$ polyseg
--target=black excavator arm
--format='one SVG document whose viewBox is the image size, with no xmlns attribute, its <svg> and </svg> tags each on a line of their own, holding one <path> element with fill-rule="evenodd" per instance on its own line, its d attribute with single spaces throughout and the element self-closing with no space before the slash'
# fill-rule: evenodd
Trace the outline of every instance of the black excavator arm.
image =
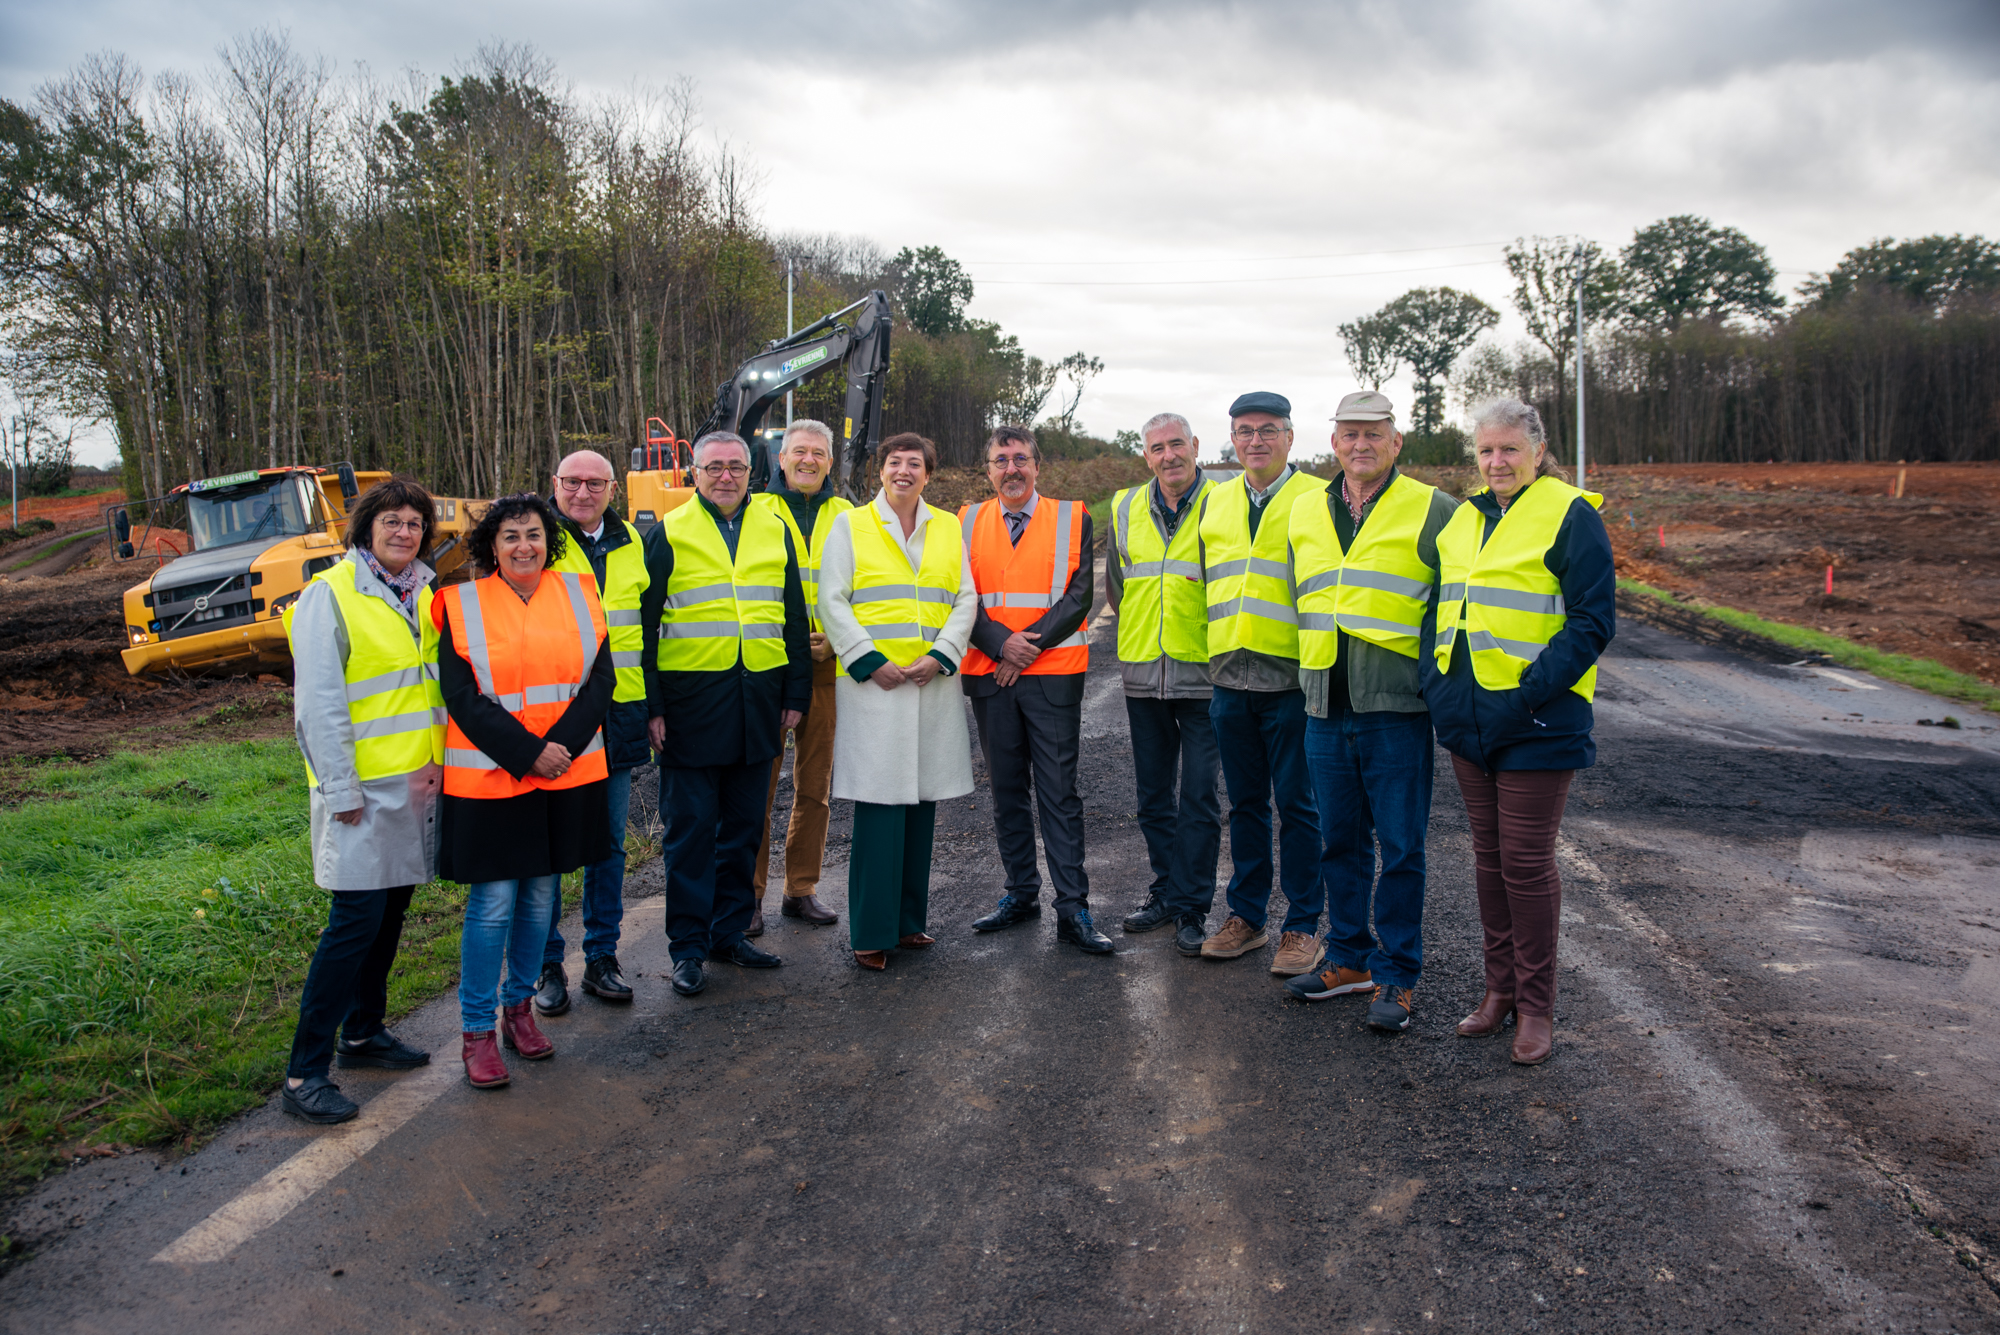
<svg viewBox="0 0 2000 1335">
<path fill-rule="evenodd" d="M 847 387 L 842 421 L 832 424 L 836 432 L 834 455 L 841 494 L 857 499 L 856 486 L 866 491 L 867 479 L 857 474 L 880 442 L 882 403 L 890 357 L 891 312 L 886 294 L 878 289 L 865 298 L 828 315 L 785 339 L 775 340 L 743 363 L 720 387 L 712 411 L 692 437 L 695 442 L 713 431 L 728 431 L 753 441 L 767 414 L 789 389 L 838 366 L 844 369 Z M 776 465 L 772 452 L 753 448 L 751 490 L 765 491 L 773 480 Z"/>
</svg>

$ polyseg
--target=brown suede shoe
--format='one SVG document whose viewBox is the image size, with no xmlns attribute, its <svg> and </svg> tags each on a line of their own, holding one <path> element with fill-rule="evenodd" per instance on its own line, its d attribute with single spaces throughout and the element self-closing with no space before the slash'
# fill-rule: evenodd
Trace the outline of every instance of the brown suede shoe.
<svg viewBox="0 0 2000 1335">
<path fill-rule="evenodd" d="M 1204 941 L 1200 954 L 1207 959 L 1235 959 L 1266 944 L 1269 936 L 1263 929 L 1253 927 L 1240 917 L 1231 914 L 1221 929 Z"/>
<path fill-rule="evenodd" d="M 922 931 L 899 938 L 899 947 L 906 949 L 925 949 L 937 943 L 935 938 Z"/>
<path fill-rule="evenodd" d="M 537 1026 L 531 1002 L 524 1002 L 517 1005 L 502 1007 L 502 1040 L 507 1048 L 527 1060 L 539 1060 L 554 1056 L 555 1046 Z"/>
<path fill-rule="evenodd" d="M 478 1088 L 493 1088 L 507 1085 L 511 1077 L 499 1051 L 494 1030 L 477 1032 L 462 1032 L 462 1056 L 469 1083 Z"/>
<path fill-rule="evenodd" d="M 1532 1016 L 1516 1012 L 1516 1033 L 1511 1052 L 1513 1063 L 1527 1065 L 1541 1064 L 1552 1055 L 1553 1039 L 1552 1016 Z"/>
<path fill-rule="evenodd" d="M 1270 966 L 1270 973 L 1285 977 L 1292 977 L 1309 973 L 1324 959 L 1325 951 L 1321 940 L 1310 933 L 1284 932 Z"/>
<path fill-rule="evenodd" d="M 1508 1016 L 1515 1013 L 1515 998 L 1488 991 L 1484 996 L 1481 1005 L 1457 1024 L 1456 1031 L 1460 1036 L 1471 1037 L 1489 1036 L 1499 1032 Z"/>
<path fill-rule="evenodd" d="M 755 905 L 752 917 L 748 926 L 745 930 L 744 935 L 749 938 L 759 937 L 765 933 L 765 925 L 763 907 L 761 900 Z"/>
<path fill-rule="evenodd" d="M 832 925 L 838 922 L 838 915 L 821 904 L 815 893 L 802 896 L 785 896 L 782 902 L 781 910 L 782 916 L 799 919 L 816 926 Z"/>
<path fill-rule="evenodd" d="M 882 971 L 886 969 L 888 957 L 886 950 L 858 951 L 853 952 L 856 965 L 863 969 L 873 971 Z"/>
</svg>

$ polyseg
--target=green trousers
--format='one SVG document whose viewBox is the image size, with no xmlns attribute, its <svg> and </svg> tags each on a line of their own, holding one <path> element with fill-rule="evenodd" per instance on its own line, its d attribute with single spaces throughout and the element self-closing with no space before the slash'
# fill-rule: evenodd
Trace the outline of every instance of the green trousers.
<svg viewBox="0 0 2000 1335">
<path fill-rule="evenodd" d="M 922 932 L 926 926 L 936 803 L 927 801 L 911 805 L 884 805 L 856 801 L 848 874 L 847 909 L 852 948 L 857 951 L 894 950 L 902 937 Z"/>
</svg>

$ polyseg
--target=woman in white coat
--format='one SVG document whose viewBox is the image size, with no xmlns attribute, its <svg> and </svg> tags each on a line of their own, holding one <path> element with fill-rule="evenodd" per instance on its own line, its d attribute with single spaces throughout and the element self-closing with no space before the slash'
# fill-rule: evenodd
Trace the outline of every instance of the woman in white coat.
<svg viewBox="0 0 2000 1335">
<path fill-rule="evenodd" d="M 972 792 L 971 746 L 962 694 L 949 680 L 968 647 L 979 601 L 955 516 L 921 500 L 938 460 L 934 444 L 921 436 L 905 432 L 885 440 L 879 449 L 881 490 L 870 504 L 836 515 L 820 562 L 819 618 L 845 673 L 837 680 L 832 796 L 856 802 L 848 881 L 848 922 L 857 965 L 882 971 L 890 948 L 925 948 L 935 942 L 925 931 L 936 802 Z"/>
</svg>

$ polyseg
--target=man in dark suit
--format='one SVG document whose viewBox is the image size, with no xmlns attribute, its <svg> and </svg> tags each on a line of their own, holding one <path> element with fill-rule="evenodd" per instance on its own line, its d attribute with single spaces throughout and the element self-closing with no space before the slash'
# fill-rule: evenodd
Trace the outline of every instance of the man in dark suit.
<svg viewBox="0 0 2000 1335">
<path fill-rule="evenodd" d="M 781 751 L 783 730 L 798 727 L 812 699 L 809 629 L 798 556 L 784 522 L 768 507 L 748 504 L 749 447 L 736 434 L 711 433 L 694 445 L 695 497 L 668 513 L 646 537 L 648 568 L 655 572 L 641 605 L 651 741 L 661 764 L 661 811 L 665 820 L 666 920 L 675 992 L 692 996 L 706 985 L 706 962 L 712 957 L 751 969 L 777 967 L 782 960 L 746 939 L 755 902 L 752 878 L 772 760 Z"/>
<path fill-rule="evenodd" d="M 1033 807 L 1039 806 L 1042 840 L 1054 885 L 1058 939 L 1090 953 L 1111 953 L 1113 943 L 1094 927 L 1089 913 L 1082 808 L 1076 785 L 1083 690 L 1089 650 L 1082 633 L 1092 600 L 1092 524 L 1084 505 L 1039 497 L 1037 487 L 1040 453 L 1032 432 L 1015 425 L 996 428 L 987 445 L 988 472 L 997 498 L 960 511 L 966 549 L 981 602 L 968 653 L 960 669 L 962 688 L 971 701 L 993 790 L 996 831 L 1006 875 L 1006 891 L 995 911 L 973 923 L 976 931 L 1000 930 L 1041 916 Z"/>
</svg>

